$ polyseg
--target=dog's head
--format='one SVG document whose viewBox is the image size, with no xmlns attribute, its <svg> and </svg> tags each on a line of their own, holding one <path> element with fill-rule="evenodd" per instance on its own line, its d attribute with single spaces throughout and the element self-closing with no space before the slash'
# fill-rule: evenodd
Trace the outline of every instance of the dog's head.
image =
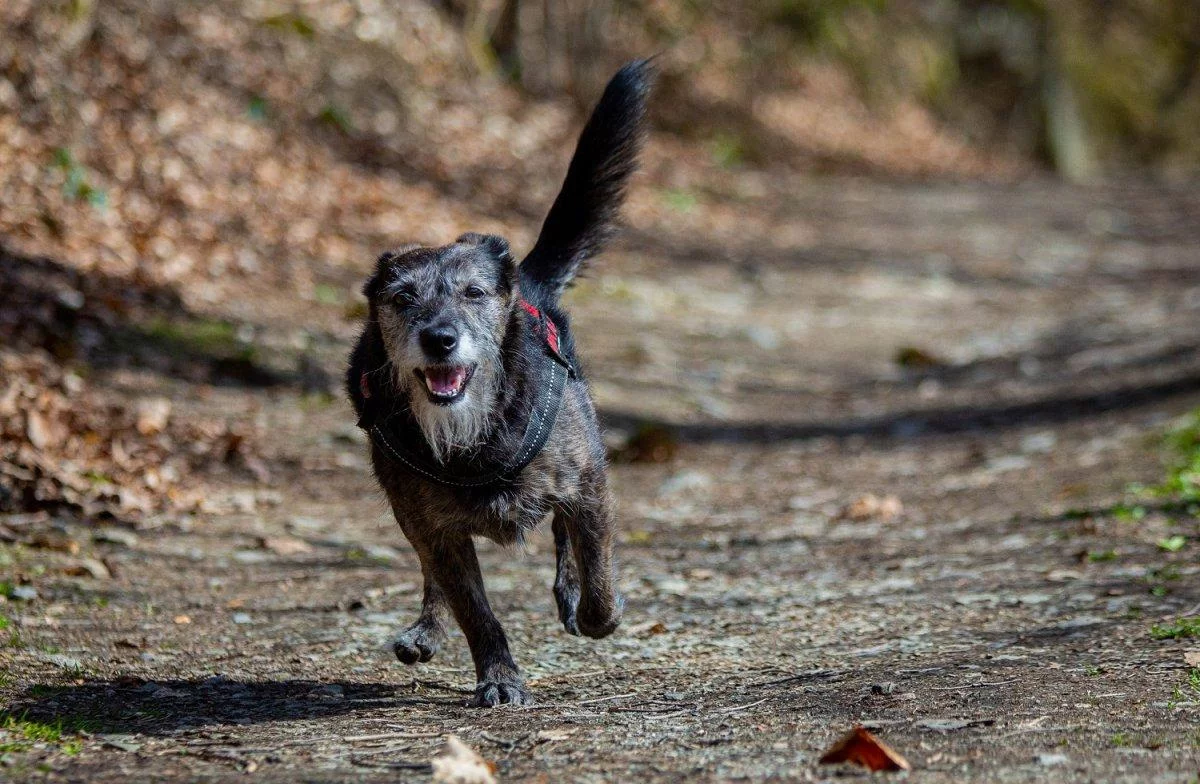
<svg viewBox="0 0 1200 784">
<path fill-rule="evenodd" d="M 436 458 L 441 460 L 454 450 L 472 447 L 485 435 L 504 373 L 502 349 L 508 325 L 519 302 L 517 266 L 504 239 L 491 235 L 465 234 L 452 245 L 432 248 L 411 245 L 383 254 L 364 292 L 369 300 L 372 321 L 377 322 L 397 388 L 410 399 L 412 411 Z"/>
</svg>

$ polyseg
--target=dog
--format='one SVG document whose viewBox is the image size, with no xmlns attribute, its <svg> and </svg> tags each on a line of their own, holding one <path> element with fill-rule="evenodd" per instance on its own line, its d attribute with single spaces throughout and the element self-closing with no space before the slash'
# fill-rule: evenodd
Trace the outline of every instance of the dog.
<svg viewBox="0 0 1200 784">
<path fill-rule="evenodd" d="M 587 260 L 600 252 L 613 234 L 618 213 L 645 136 L 646 101 L 655 73 L 645 60 L 628 63 L 611 79 L 581 134 L 563 184 L 528 255 L 518 265 L 505 238 L 468 232 L 442 247 L 403 246 L 382 254 L 363 290 L 370 306 L 365 327 L 352 353 L 346 380 L 349 397 L 369 440 L 374 473 L 403 532 L 420 559 L 424 586 L 420 616 L 393 640 L 394 653 L 405 665 L 428 661 L 443 645 L 450 616 L 466 636 L 476 671 L 473 706 L 526 705 L 532 701 L 501 626 L 489 606 L 473 542 L 476 535 L 510 546 L 550 515 L 556 553 L 555 597 L 561 624 L 571 634 L 603 639 L 619 626 L 624 604 L 615 587 L 613 552 L 614 526 L 605 447 L 561 296 Z"/>
</svg>

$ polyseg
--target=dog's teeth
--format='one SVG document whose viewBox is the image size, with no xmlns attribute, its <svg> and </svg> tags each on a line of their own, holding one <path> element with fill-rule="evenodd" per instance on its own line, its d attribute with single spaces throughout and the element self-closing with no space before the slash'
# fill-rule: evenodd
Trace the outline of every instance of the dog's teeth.
<svg viewBox="0 0 1200 784">
<path fill-rule="evenodd" d="M 453 398 L 461 392 L 466 379 L 466 371 L 459 368 L 449 370 L 441 369 L 427 369 L 424 374 L 424 378 L 428 391 L 437 398 Z"/>
</svg>

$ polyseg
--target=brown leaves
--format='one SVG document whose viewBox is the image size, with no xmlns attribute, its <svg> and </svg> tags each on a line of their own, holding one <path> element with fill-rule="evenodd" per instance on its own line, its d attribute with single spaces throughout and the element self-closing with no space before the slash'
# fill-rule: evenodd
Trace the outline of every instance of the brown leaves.
<svg viewBox="0 0 1200 784">
<path fill-rule="evenodd" d="M 136 430 L 144 436 L 151 436 L 163 432 L 167 425 L 171 410 L 171 405 L 169 400 L 162 398 L 156 398 L 140 401 L 137 406 Z"/>
<path fill-rule="evenodd" d="M 615 462 L 644 463 L 667 463 L 673 460 L 678 450 L 678 442 L 674 433 L 668 428 L 657 425 L 644 425 L 622 445 L 613 450 L 610 456 Z"/>
<path fill-rule="evenodd" d="M 257 440 L 249 428 L 240 429 L 222 421 L 173 421 L 170 401 L 153 397 L 128 404 L 113 395 L 94 390 L 37 349 L 19 352 L 0 347 L 0 511 L 19 512 L 66 508 L 91 516 L 105 512 L 126 519 L 165 511 L 184 512 L 197 508 L 201 500 L 198 473 L 231 463 L 252 473 Z"/>
<path fill-rule="evenodd" d="M 879 496 L 869 493 L 861 496 L 845 507 L 842 513 L 844 517 L 856 521 L 864 521 L 872 519 L 878 519 L 888 521 L 898 518 L 903 512 L 903 505 L 899 498 L 893 495 Z"/>
<path fill-rule="evenodd" d="M 304 539 L 288 536 L 275 536 L 273 537 L 262 537 L 259 541 L 260 546 L 264 549 L 284 557 L 310 553 L 314 550 Z"/>
<path fill-rule="evenodd" d="M 827 751 L 819 760 L 820 764 L 848 763 L 861 766 L 873 771 L 886 771 L 911 770 L 911 765 L 905 758 L 885 744 L 861 726 L 857 726 Z"/>
<path fill-rule="evenodd" d="M 495 784 L 495 765 L 483 758 L 452 733 L 446 737 L 446 749 L 442 754 L 432 760 L 433 774 L 433 781 L 442 784 Z"/>
</svg>

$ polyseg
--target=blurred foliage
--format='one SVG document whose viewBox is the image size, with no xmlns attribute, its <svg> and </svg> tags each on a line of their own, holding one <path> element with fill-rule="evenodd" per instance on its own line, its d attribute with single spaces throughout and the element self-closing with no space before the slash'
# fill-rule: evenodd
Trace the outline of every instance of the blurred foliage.
<svg viewBox="0 0 1200 784">
<path fill-rule="evenodd" d="M 1200 503 L 1200 410 L 1196 410 L 1189 415 L 1184 423 L 1172 430 L 1167 439 L 1167 445 L 1172 455 L 1172 460 L 1166 481 L 1154 489 L 1159 494 L 1177 498 L 1186 503 Z"/>
<path fill-rule="evenodd" d="M 740 152 L 753 159 L 780 152 L 769 127 L 753 127 L 754 103 L 767 93 L 822 88 L 818 82 L 827 68 L 843 75 L 872 113 L 885 114 L 906 103 L 919 106 L 974 146 L 1049 164 L 1068 176 L 1083 179 L 1102 171 L 1144 166 L 1188 174 L 1200 169 L 1200 4 L 1192 0 L 888 0 L 774 0 L 737 4 L 705 0 L 570 0 L 554 4 L 517 0 L 446 0 L 482 46 L 493 45 L 493 61 L 533 93 L 572 92 L 582 104 L 619 58 L 656 51 L 664 52 L 664 85 L 681 117 L 668 117 L 673 130 L 695 129 L 697 116 L 716 126 L 717 139 L 739 139 Z"/>
</svg>

